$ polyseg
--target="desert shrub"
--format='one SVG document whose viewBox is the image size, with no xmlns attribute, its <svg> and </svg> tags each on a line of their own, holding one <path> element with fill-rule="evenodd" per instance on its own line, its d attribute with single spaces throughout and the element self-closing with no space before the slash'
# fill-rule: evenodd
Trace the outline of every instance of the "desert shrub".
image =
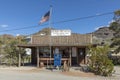
<svg viewBox="0 0 120 80">
<path fill-rule="evenodd" d="M 90 47 L 90 56 L 91 54 L 90 58 L 91 62 L 89 63 L 89 67 L 91 71 L 98 75 L 106 76 L 110 76 L 112 74 L 113 70 L 113 66 L 114 66 L 112 62 L 113 61 L 109 59 L 107 55 L 107 53 L 109 49 L 107 46 L 103 46 L 105 47 L 93 47 L 95 48 Z"/>
</svg>

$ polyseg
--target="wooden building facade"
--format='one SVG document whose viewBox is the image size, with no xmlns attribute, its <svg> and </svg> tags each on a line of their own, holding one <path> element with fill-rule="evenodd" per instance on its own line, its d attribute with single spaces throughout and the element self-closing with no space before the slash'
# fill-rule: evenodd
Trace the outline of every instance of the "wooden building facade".
<svg viewBox="0 0 120 80">
<path fill-rule="evenodd" d="M 45 64 L 43 65 L 48 65 L 52 64 L 53 66 L 54 58 L 54 54 L 57 53 L 61 54 L 62 55 L 62 59 L 61 60 L 63 65 L 64 60 L 65 62 L 66 60 L 69 64 L 71 66 L 83 64 L 86 64 L 86 56 L 87 52 L 86 52 L 88 45 L 92 44 L 92 35 L 90 34 L 80 34 L 72 33 L 71 36 L 52 36 L 45 34 L 46 35 L 41 35 L 41 32 L 40 34 L 36 34 L 31 37 L 31 42 L 30 44 L 22 45 L 23 44 L 18 45 L 18 47 L 23 48 L 31 48 L 32 52 L 31 57 L 31 62 L 32 64 L 36 64 L 37 66 L 38 67 L 39 67 L 41 62 Z M 19 60 L 19 67 L 20 65 L 20 58 Z"/>
</svg>

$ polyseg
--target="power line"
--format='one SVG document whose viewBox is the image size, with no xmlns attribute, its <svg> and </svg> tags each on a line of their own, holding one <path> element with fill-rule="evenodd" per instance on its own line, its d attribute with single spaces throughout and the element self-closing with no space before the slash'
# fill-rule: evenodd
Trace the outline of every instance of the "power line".
<svg viewBox="0 0 120 80">
<path fill-rule="evenodd" d="M 79 20 L 92 18 L 102 16 L 112 14 L 115 12 L 107 12 L 109 13 L 98 14 L 90 16 L 83 17 L 71 19 L 70 20 L 66 20 L 53 23 L 54 24 L 58 23 L 62 23 L 66 22 L 75 21 Z"/>
<path fill-rule="evenodd" d="M 51 23 L 53 24 L 56 24 L 63 23 L 67 22 L 80 20 L 92 18 L 102 16 L 113 14 L 115 12 L 110 12 L 106 13 L 98 14 L 95 15 L 83 17 L 76 18 L 72 19 L 66 20 L 55 22 Z M 0 31 L 0 32 L 13 31 L 21 30 L 25 29 L 36 28 L 34 27 L 49 25 L 47 24 L 43 24 L 45 25 L 40 25 L 30 26 L 19 28 L 9 30 L 11 29 L 7 30 L 6 30 Z"/>
</svg>

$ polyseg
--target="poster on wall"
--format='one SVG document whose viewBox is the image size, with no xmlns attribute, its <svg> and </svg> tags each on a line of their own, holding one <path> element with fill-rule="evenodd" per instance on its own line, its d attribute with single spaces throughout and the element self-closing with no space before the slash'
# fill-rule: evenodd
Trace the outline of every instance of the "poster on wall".
<svg viewBox="0 0 120 80">
<path fill-rule="evenodd" d="M 76 47 L 72 47 L 72 57 L 77 57 L 77 52 L 76 49 L 77 51 Z"/>
<path fill-rule="evenodd" d="M 59 48 L 55 48 L 55 53 L 59 54 L 57 53 L 59 53 Z"/>
<path fill-rule="evenodd" d="M 26 48 L 25 50 L 27 55 L 31 55 L 31 49 L 30 48 Z"/>
</svg>

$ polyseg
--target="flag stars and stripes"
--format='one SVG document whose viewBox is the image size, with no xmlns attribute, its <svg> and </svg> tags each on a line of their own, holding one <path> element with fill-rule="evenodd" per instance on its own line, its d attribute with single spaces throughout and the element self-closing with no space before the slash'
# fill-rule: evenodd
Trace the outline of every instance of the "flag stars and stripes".
<svg viewBox="0 0 120 80">
<path fill-rule="evenodd" d="M 40 24 L 41 24 L 48 21 L 50 17 L 50 11 L 48 11 L 42 18 L 39 23 Z"/>
</svg>

